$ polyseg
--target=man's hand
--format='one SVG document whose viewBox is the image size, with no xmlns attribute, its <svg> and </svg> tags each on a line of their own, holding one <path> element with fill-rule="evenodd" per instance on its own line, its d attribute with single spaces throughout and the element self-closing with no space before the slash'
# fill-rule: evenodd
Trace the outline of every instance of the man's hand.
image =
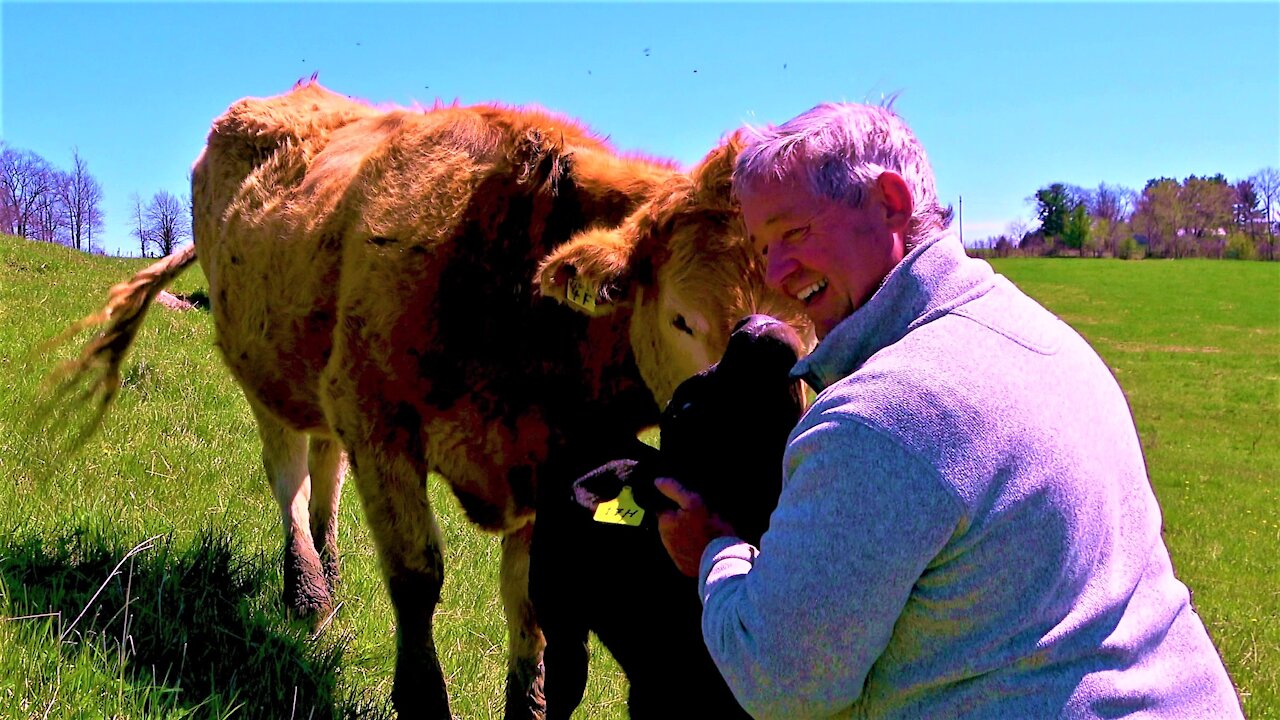
<svg viewBox="0 0 1280 720">
<path fill-rule="evenodd" d="M 685 575 L 692 577 L 697 575 L 702 554 L 708 544 L 717 537 L 736 536 L 734 529 L 720 518 L 709 511 L 699 495 L 688 490 L 671 478 L 660 478 L 655 481 L 655 488 L 678 505 L 678 510 L 664 511 L 658 515 L 658 527 L 664 546 L 678 569 Z"/>
</svg>

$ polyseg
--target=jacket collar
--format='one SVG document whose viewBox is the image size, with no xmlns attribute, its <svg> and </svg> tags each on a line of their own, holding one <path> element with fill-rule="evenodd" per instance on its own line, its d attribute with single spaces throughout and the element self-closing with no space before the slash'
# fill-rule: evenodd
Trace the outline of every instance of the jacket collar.
<svg viewBox="0 0 1280 720">
<path fill-rule="evenodd" d="M 877 290 L 865 304 L 838 324 L 809 355 L 799 361 L 792 371 L 793 377 L 801 378 L 818 392 L 855 371 L 876 352 L 895 343 L 912 330 L 983 294 L 992 287 L 995 275 L 988 263 L 968 257 L 960 241 L 952 234 L 940 234 L 920 243 L 890 272 Z"/>
</svg>

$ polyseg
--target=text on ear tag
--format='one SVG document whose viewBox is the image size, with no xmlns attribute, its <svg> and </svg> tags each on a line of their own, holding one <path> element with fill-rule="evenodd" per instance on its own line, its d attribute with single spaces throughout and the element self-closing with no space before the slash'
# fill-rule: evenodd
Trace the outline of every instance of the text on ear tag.
<svg viewBox="0 0 1280 720">
<path fill-rule="evenodd" d="M 567 298 L 571 303 L 589 311 L 594 311 L 596 307 L 596 298 L 597 290 L 595 285 L 575 276 L 568 279 L 566 289 Z"/>
<path fill-rule="evenodd" d="M 645 511 L 635 502 L 631 487 L 624 485 L 616 499 L 599 503 L 592 519 L 603 523 L 639 526 L 644 516 Z"/>
</svg>

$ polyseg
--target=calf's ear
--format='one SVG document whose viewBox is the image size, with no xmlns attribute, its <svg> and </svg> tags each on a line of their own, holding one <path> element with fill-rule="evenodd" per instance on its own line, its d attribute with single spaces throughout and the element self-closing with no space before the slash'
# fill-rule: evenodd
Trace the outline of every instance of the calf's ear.
<svg viewBox="0 0 1280 720">
<path fill-rule="evenodd" d="M 573 488 L 575 501 L 583 507 L 594 512 L 599 504 L 617 498 L 638 463 L 633 460 L 623 459 L 610 462 L 588 473 L 574 482 Z"/>
<path fill-rule="evenodd" d="M 541 295 L 553 298 L 591 316 L 602 316 L 613 312 L 627 295 L 635 270 L 632 264 L 635 246 L 634 239 L 620 229 L 592 229 L 578 234 L 545 257 L 537 270 L 535 281 Z"/>
</svg>

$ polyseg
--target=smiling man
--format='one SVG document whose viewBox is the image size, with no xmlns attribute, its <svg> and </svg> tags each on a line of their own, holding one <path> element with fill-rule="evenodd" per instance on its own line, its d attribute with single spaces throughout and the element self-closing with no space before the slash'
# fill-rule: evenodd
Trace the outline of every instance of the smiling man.
<svg viewBox="0 0 1280 720">
<path fill-rule="evenodd" d="M 908 127 L 887 107 L 826 103 L 778 127 L 757 131 L 738 159 L 733 182 L 756 247 L 766 258 L 768 283 L 802 301 L 822 343 L 792 370 L 819 394 L 790 436 L 784 459 L 782 495 L 758 548 L 744 542 L 695 495 L 667 479 L 659 487 L 682 508 L 659 518 L 663 539 L 677 566 L 700 579 L 704 641 L 739 702 L 756 717 L 1070 717 L 1237 718 L 1243 716 L 1228 675 L 1170 562 L 1136 430 L 1124 395 L 1106 365 L 1077 333 L 965 250 L 948 229 L 951 211 L 939 205 L 928 157 Z"/>
</svg>

